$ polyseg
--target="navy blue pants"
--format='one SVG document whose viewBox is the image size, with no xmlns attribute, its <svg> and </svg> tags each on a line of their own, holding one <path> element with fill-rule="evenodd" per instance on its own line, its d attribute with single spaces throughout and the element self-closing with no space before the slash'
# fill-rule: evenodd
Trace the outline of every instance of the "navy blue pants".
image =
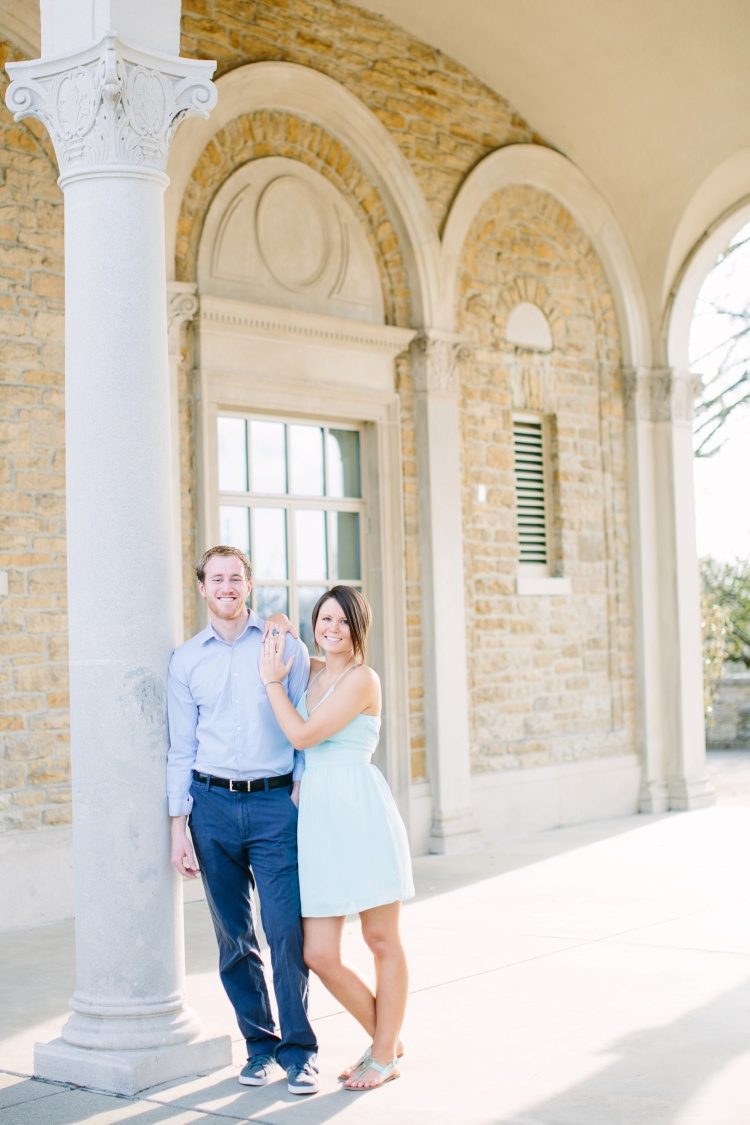
<svg viewBox="0 0 750 1125">
<path fill-rule="evenodd" d="M 317 1054 L 317 1041 L 307 1016 L 308 971 L 304 963 L 297 860 L 297 809 L 290 797 L 291 785 L 244 795 L 193 780 L 190 790 L 194 803 L 188 820 L 218 942 L 220 976 L 247 1043 L 248 1057 L 260 1054 L 273 1055 L 283 1067 L 302 1065 Z M 253 879 L 258 889 L 264 931 L 270 948 L 274 990 L 279 1013 L 280 1035 L 275 1026 L 256 931 L 255 909 L 251 887 Z"/>
</svg>

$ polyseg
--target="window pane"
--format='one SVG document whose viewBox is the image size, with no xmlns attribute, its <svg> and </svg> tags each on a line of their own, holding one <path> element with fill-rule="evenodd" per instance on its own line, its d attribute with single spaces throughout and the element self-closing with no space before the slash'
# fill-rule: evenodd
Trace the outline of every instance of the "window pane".
<svg viewBox="0 0 750 1125">
<path fill-rule="evenodd" d="M 249 522 L 248 517 L 249 513 L 247 507 L 233 506 L 221 506 L 220 511 L 220 536 L 222 544 L 237 548 L 243 551 L 246 555 L 250 555 Z"/>
<path fill-rule="evenodd" d="M 317 510 L 297 510 L 295 527 L 296 535 L 296 566 L 297 576 L 303 579 L 320 579 L 324 581 L 328 578 L 325 526 L 325 512 Z"/>
<path fill-rule="evenodd" d="M 258 615 L 264 619 L 276 613 L 285 613 L 288 617 L 288 591 L 287 587 L 269 586 L 256 586 L 257 608 Z"/>
<path fill-rule="evenodd" d="M 260 581 L 286 578 L 288 574 L 287 557 L 286 513 L 284 509 L 273 509 L 257 507 L 253 509 L 254 548 L 252 561 L 254 577 Z"/>
<path fill-rule="evenodd" d="M 323 483 L 323 430 L 319 427 L 300 425 L 289 425 L 291 493 L 298 495 L 322 496 L 324 492 Z"/>
<path fill-rule="evenodd" d="M 361 496 L 359 444 L 359 435 L 356 431 L 329 429 L 327 436 L 327 495 L 335 497 L 357 497 Z"/>
<path fill-rule="evenodd" d="M 224 491 L 248 491 L 247 471 L 246 421 L 241 418 L 219 417 L 217 424 L 219 475 L 219 490 Z"/>
<path fill-rule="evenodd" d="M 326 592 L 327 586 L 300 586 L 297 591 L 298 597 L 300 638 L 307 646 L 311 654 L 314 654 L 314 642 L 311 621 L 312 611 L 317 601 Z"/>
<path fill-rule="evenodd" d="M 283 423 L 256 421 L 251 421 L 250 426 L 250 439 L 252 482 L 252 488 L 255 493 L 285 494 L 287 489 L 286 469 L 285 427 Z"/>
<path fill-rule="evenodd" d="M 355 580 L 360 577 L 360 562 L 359 517 L 358 513 L 340 512 L 329 512 L 331 549 L 330 574 L 333 579 Z"/>
</svg>

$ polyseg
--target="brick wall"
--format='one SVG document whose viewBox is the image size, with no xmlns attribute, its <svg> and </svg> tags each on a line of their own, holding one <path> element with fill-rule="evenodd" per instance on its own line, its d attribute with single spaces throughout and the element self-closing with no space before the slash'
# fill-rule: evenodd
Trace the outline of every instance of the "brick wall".
<svg viewBox="0 0 750 1125">
<path fill-rule="evenodd" d="M 633 679 L 626 512 L 624 429 L 617 332 L 611 295 L 591 245 L 562 206 L 550 196 L 529 187 L 513 187 L 498 193 L 480 210 L 467 240 L 460 268 L 459 326 L 473 341 L 471 360 L 462 369 L 462 432 L 464 471 L 464 516 L 473 764 L 476 770 L 536 765 L 633 749 Z M 515 584 L 518 568 L 512 416 L 514 410 L 538 412 L 553 419 L 552 469 L 559 572 L 572 580 L 573 596 L 518 596 Z M 555 347 L 548 353 L 515 348 L 504 340 L 509 311 L 522 300 L 537 304 L 548 318 Z M 487 487 L 487 502 L 477 500 L 477 485 Z"/>
<path fill-rule="evenodd" d="M 0 567 L 8 572 L 10 593 L 0 603 L 0 831 L 66 824 L 70 819 L 64 462 L 63 342 L 63 213 L 54 154 L 47 133 L 38 122 L 14 123 L 3 102 L 7 81 L 3 70 L 0 93 Z M 0 43 L 0 66 L 22 56 L 5 43 Z"/>
</svg>

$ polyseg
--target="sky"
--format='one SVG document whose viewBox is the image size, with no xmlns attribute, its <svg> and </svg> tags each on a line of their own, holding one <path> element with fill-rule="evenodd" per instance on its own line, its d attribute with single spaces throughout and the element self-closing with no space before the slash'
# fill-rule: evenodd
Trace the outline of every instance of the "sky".
<svg viewBox="0 0 750 1125">
<path fill-rule="evenodd" d="M 723 431 L 727 439 L 713 456 L 695 458 L 696 531 L 699 556 L 710 555 L 723 561 L 750 557 L 750 407 L 740 407 L 730 418 Z M 705 376 L 711 374 L 723 358 L 730 378 L 750 365 L 750 343 L 743 339 L 728 347 L 721 344 L 731 332 L 743 327 L 743 321 L 728 314 L 750 309 L 750 240 L 747 245 L 717 263 L 702 287 L 695 310 L 690 339 L 691 369 Z M 734 237 L 732 245 L 750 238 L 750 223 Z M 724 315 L 716 314 L 716 305 L 727 311 Z"/>
</svg>

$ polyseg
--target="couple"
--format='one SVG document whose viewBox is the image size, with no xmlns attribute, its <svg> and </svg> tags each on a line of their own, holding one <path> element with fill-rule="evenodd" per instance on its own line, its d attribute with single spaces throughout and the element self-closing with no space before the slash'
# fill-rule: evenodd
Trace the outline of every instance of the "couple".
<svg viewBox="0 0 750 1125">
<path fill-rule="evenodd" d="M 200 592 L 207 602 L 210 624 L 173 653 L 168 676 L 169 748 L 167 774 L 173 863 L 184 878 L 196 878 L 200 868 L 219 946 L 221 978 L 247 1043 L 248 1059 L 238 1079 L 244 1085 L 265 1086 L 277 1062 L 286 1070 L 289 1093 L 309 1094 L 317 1092 L 317 1041 L 307 1015 L 309 967 L 357 1020 L 373 1040 L 358 1061 L 341 1073 L 348 1091 L 371 1090 L 398 1076 L 399 1035 L 407 997 L 407 968 L 399 932 L 400 901 L 414 894 L 405 830 L 383 777 L 369 762 L 379 737 L 381 701 L 379 677 L 363 663 L 371 613 L 365 599 L 352 588 L 337 586 L 317 602 L 312 619 L 316 648 L 326 658 L 310 660 L 305 646 L 286 633 L 283 622 L 275 629 L 245 607 L 252 586 L 250 561 L 234 547 L 218 546 L 206 551 L 196 568 Z M 375 959 L 376 993 L 340 955 L 346 914 L 360 912 L 363 936 Z M 252 887 L 257 885 L 269 948 L 281 1031 L 276 1030 L 257 939 Z"/>
</svg>

